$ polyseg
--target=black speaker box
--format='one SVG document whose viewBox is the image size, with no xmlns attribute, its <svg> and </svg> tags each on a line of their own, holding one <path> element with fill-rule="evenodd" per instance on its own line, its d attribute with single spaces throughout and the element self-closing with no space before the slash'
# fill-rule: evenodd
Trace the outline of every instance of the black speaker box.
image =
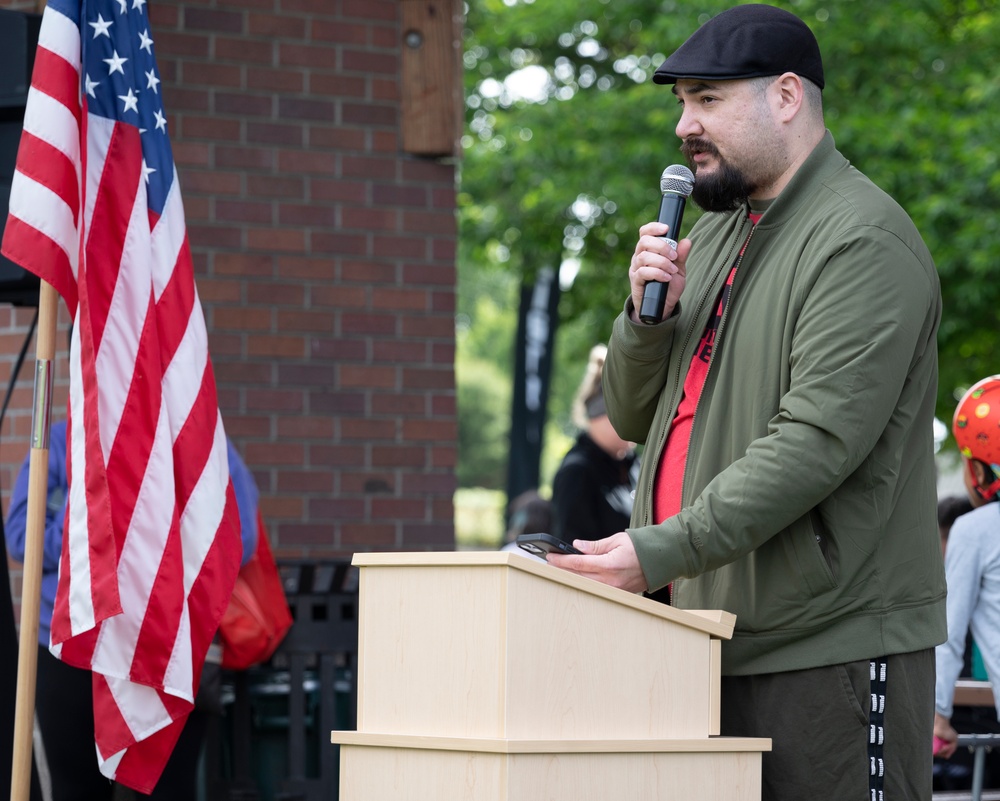
<svg viewBox="0 0 1000 801">
<path fill-rule="evenodd" d="M 7 220 L 11 187 L 38 38 L 41 15 L 0 9 L 0 237 Z M 0 303 L 37 307 L 39 278 L 0 255 Z"/>
</svg>

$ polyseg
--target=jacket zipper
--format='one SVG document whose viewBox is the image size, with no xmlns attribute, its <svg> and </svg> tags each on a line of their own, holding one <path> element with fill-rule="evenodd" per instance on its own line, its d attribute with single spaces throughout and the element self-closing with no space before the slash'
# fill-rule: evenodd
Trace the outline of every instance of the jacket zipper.
<svg viewBox="0 0 1000 801">
<path fill-rule="evenodd" d="M 723 311 L 716 334 L 710 359 L 703 386 L 703 390 L 699 398 L 692 416 L 691 429 L 692 435 L 704 393 L 704 388 L 708 386 L 717 351 L 722 342 L 724 327 L 731 309 L 735 301 L 736 291 L 736 285 L 739 275 L 739 269 L 756 230 L 757 226 L 753 225 L 749 234 L 735 263 L 732 268 L 734 275 L 729 298 Z M 681 491 L 681 501 L 682 509 L 687 495 L 687 490 L 690 473 L 685 463 L 685 468 Z"/>
<path fill-rule="evenodd" d="M 706 292 L 701 298 L 692 319 L 692 324 L 688 329 L 681 348 L 682 357 L 694 335 L 698 320 L 705 305 L 713 295 L 712 288 L 727 265 L 731 264 L 732 254 L 741 242 L 745 241 L 747 247 L 755 229 L 752 229 L 748 238 L 744 241 L 742 237 L 743 224 L 742 223 L 738 234 L 709 284 Z M 658 467 L 651 471 L 647 480 L 646 495 L 649 500 L 648 507 L 646 511 L 646 525 L 658 524 L 653 518 L 654 499 L 653 494 Z M 666 439 L 672 424 L 672 420 L 668 420 L 657 445 L 657 461 L 661 460 Z M 687 373 L 681 368 L 677 373 L 671 395 L 671 408 L 681 384 L 682 376 Z M 745 246 L 736 265 L 737 268 L 742 260 L 742 255 L 747 251 Z M 728 311 L 728 304 L 724 313 L 723 320 Z M 720 320 L 720 332 L 722 325 L 722 320 Z M 682 485 L 682 503 L 683 499 L 683 483 Z M 714 292 L 716 298 L 719 292 Z M 708 369 L 711 370 L 711 361 Z M 692 417 L 692 426 L 695 421 Z"/>
</svg>

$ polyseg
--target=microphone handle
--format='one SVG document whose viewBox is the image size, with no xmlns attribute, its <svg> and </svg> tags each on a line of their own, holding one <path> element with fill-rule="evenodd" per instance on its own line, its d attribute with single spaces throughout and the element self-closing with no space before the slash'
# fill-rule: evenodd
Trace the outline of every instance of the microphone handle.
<svg viewBox="0 0 1000 801">
<path fill-rule="evenodd" d="M 646 283 L 643 292 L 643 296 L 639 311 L 640 322 L 651 325 L 661 322 L 663 315 L 668 287 L 668 282 L 654 282 Z M 676 249 L 678 241 L 674 238 L 679 230 L 683 214 L 686 197 L 672 192 L 665 192 L 662 196 L 658 217 L 658 221 L 669 225 L 669 235 L 662 237 Z"/>
</svg>

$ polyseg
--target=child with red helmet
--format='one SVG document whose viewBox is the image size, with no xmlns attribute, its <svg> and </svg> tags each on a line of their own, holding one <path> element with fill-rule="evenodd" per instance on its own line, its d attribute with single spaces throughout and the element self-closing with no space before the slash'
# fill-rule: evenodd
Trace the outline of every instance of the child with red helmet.
<svg viewBox="0 0 1000 801">
<path fill-rule="evenodd" d="M 992 376 L 978 382 L 963 397 L 956 410 L 953 422 L 953 433 L 966 466 L 966 485 L 970 495 L 974 492 L 983 503 L 994 500 L 1000 488 L 1000 376 Z M 973 503 L 978 506 L 977 500 L 973 498 Z"/>
<path fill-rule="evenodd" d="M 945 566 L 948 591 L 947 607 L 948 641 L 936 647 L 937 676 L 935 698 L 935 754 L 949 758 L 956 749 L 957 733 L 950 723 L 955 682 L 961 671 L 967 634 L 970 630 L 981 651 L 987 672 L 995 686 L 1000 686 L 1000 505 L 994 504 L 1000 490 L 1000 374 L 981 380 L 965 393 L 958 405 L 953 420 L 952 431 L 963 460 L 966 488 L 974 510 L 956 519 L 951 530 L 945 555 Z"/>
</svg>

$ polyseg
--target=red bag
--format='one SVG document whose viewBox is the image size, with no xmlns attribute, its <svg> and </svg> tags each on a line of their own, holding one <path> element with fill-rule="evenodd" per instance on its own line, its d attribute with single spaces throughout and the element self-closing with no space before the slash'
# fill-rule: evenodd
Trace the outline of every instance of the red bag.
<svg viewBox="0 0 1000 801">
<path fill-rule="evenodd" d="M 220 624 L 219 632 L 223 647 L 222 668 L 243 669 L 265 662 L 275 651 L 293 622 L 280 576 L 275 563 L 262 517 L 258 511 L 258 534 L 256 551 L 253 556 L 240 570 L 229 604 Z"/>
</svg>

